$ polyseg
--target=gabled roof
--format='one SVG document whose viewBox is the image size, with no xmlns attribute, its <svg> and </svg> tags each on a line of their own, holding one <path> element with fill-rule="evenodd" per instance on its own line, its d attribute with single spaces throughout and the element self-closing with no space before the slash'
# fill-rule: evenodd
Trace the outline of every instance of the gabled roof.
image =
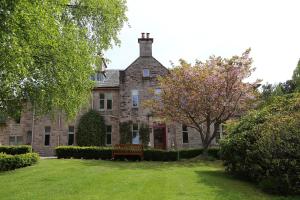
<svg viewBox="0 0 300 200">
<path fill-rule="evenodd" d="M 96 86 L 94 87 L 119 87 L 119 71 L 121 70 L 112 69 L 108 69 L 103 72 L 104 74 L 104 79 L 101 81 L 96 81 Z"/>
</svg>

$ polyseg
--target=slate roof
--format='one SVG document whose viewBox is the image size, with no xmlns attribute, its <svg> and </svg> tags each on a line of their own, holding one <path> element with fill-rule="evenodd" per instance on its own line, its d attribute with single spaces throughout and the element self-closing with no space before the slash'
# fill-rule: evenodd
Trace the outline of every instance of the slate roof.
<svg viewBox="0 0 300 200">
<path fill-rule="evenodd" d="M 120 75 L 119 71 L 121 70 L 110 69 L 106 69 L 104 73 L 105 73 L 105 77 L 104 77 L 103 81 L 96 81 L 96 87 L 119 87 L 119 73 Z"/>
</svg>

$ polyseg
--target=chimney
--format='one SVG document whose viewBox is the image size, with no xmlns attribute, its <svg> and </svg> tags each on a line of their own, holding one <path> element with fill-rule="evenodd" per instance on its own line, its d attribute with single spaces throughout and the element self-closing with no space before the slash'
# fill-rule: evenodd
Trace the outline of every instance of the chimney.
<svg viewBox="0 0 300 200">
<path fill-rule="evenodd" d="M 140 57 L 151 57 L 152 55 L 152 48 L 153 38 L 150 38 L 150 33 L 146 33 L 146 37 L 145 38 L 145 33 L 142 33 L 141 36 L 142 37 L 138 39 L 138 42 L 140 46 Z"/>
</svg>

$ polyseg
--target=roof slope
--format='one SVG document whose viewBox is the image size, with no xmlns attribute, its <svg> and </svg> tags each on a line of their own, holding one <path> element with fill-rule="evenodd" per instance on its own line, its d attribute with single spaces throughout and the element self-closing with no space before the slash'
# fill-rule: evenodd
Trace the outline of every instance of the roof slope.
<svg viewBox="0 0 300 200">
<path fill-rule="evenodd" d="M 103 80 L 101 81 L 96 81 L 96 87 L 119 87 L 119 71 L 121 70 L 108 69 L 110 70 L 105 70 L 105 76 Z"/>
</svg>

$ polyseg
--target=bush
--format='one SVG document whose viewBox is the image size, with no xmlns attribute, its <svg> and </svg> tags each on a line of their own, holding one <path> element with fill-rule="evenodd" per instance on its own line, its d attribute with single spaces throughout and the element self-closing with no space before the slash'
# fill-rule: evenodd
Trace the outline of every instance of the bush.
<svg viewBox="0 0 300 200">
<path fill-rule="evenodd" d="M 4 153 L 14 155 L 21 154 L 30 153 L 32 152 L 32 148 L 31 146 L 23 145 L 21 146 L 0 146 L 0 153 Z"/>
<path fill-rule="evenodd" d="M 39 160 L 39 158 L 38 154 L 34 153 L 29 153 L 17 155 L 7 155 L 9 154 L 0 153 L 0 171 L 6 171 L 24 167 L 33 165 L 34 164 Z"/>
<path fill-rule="evenodd" d="M 132 122 L 130 121 L 126 121 L 128 122 L 122 122 L 119 124 L 120 130 L 120 143 L 123 144 L 130 144 L 132 141 Z"/>
<path fill-rule="evenodd" d="M 105 140 L 106 128 L 104 120 L 100 113 L 94 110 L 90 110 L 90 111 L 84 114 L 80 119 L 78 127 L 78 130 L 76 134 L 76 140 L 78 145 L 81 146 L 104 146 L 105 144 Z"/>
<path fill-rule="evenodd" d="M 56 154 L 58 158 L 75 158 L 82 159 L 80 158 L 87 159 L 111 159 L 112 157 L 112 148 L 110 147 L 87 147 L 69 146 L 61 146 L 54 149 L 56 150 Z"/>
<path fill-rule="evenodd" d="M 300 135 L 300 94 L 295 94 L 275 98 L 271 103 L 259 110 L 251 112 L 240 120 L 231 131 L 226 139 L 221 142 L 221 156 L 224 161 L 225 169 L 232 174 L 236 176 L 248 179 L 257 183 L 264 190 L 272 193 L 291 194 L 300 194 Z"/>
<path fill-rule="evenodd" d="M 178 152 L 176 151 L 169 151 L 154 149 L 145 149 L 144 152 L 144 160 L 151 161 L 174 161 L 178 160 Z"/>
<path fill-rule="evenodd" d="M 56 148 L 56 154 L 58 158 L 73 158 L 82 159 L 80 158 L 87 159 L 112 159 L 112 147 L 90 147 L 68 146 L 61 146 Z M 144 149 L 144 160 L 153 161 L 174 161 L 178 160 L 178 155 L 180 159 L 187 159 L 195 157 L 199 155 L 203 152 L 203 149 L 187 149 L 179 150 L 179 156 L 177 151 L 173 150 L 165 151 L 167 150 L 151 149 Z M 219 152 L 219 148 L 212 148 L 208 150 L 208 155 L 218 159 Z"/>
</svg>

